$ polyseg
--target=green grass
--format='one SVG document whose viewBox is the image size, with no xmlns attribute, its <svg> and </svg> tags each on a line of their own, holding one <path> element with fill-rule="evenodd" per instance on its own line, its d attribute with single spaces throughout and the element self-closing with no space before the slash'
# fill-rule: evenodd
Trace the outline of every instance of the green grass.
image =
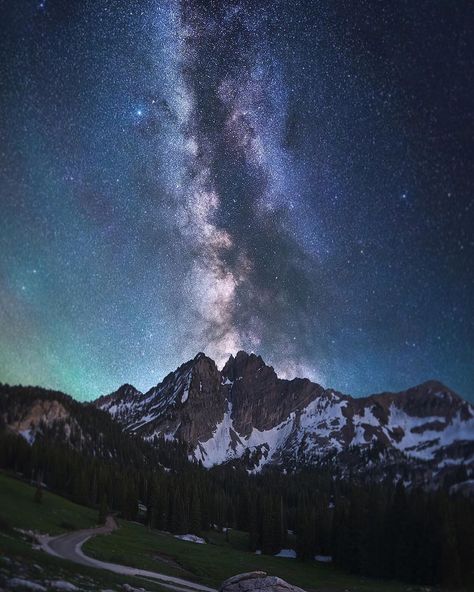
<svg viewBox="0 0 474 592">
<path fill-rule="evenodd" d="M 59 534 L 65 531 L 90 527 L 96 524 L 98 515 L 97 511 L 71 502 L 44 489 L 42 501 L 40 504 L 34 502 L 35 487 L 0 473 L 0 517 L 13 527 L 33 530 L 44 533 L 53 534 Z"/>
<path fill-rule="evenodd" d="M 417 587 L 363 578 L 342 573 L 330 565 L 257 555 L 247 551 L 247 533 L 231 531 L 229 542 L 222 533 L 213 532 L 205 533 L 210 543 L 201 545 L 179 540 L 168 534 L 152 531 L 136 523 L 120 521 L 121 528 L 108 536 L 98 536 L 87 541 L 83 548 L 86 553 L 101 559 L 184 578 L 218 587 L 227 578 L 238 573 L 256 570 L 262 570 L 282 578 L 309 591 L 392 592 L 416 591 Z M 40 566 L 49 577 L 71 581 L 83 589 L 117 588 L 121 583 L 127 582 L 137 587 L 144 587 L 148 590 L 160 590 L 159 584 L 141 580 L 75 564 L 32 549 L 31 543 L 23 538 L 14 530 L 2 530 L 2 524 L 16 528 L 29 529 L 57 535 L 72 526 L 76 529 L 90 527 L 96 523 L 97 511 L 73 503 L 57 495 L 44 491 L 42 504 L 34 503 L 34 487 L 0 473 L 0 556 L 12 557 L 35 571 L 35 564 Z M 0 571 L 6 567 L 0 564 Z"/>
<path fill-rule="evenodd" d="M 47 554 L 42 551 L 33 549 L 30 542 L 20 537 L 17 533 L 9 534 L 0 531 L 0 576 L 11 577 L 22 577 L 28 579 L 37 580 L 41 583 L 48 579 L 53 580 L 61 579 L 73 583 L 82 590 L 91 592 L 103 589 L 112 589 L 120 591 L 125 582 L 135 587 L 144 587 L 151 592 L 166 592 L 159 585 L 149 581 L 145 583 L 138 578 L 124 576 L 63 560 Z M 11 567 L 13 563 L 5 563 L 4 557 L 15 564 L 15 570 Z"/>
<path fill-rule="evenodd" d="M 59 534 L 67 530 L 62 524 L 70 525 L 77 529 L 94 526 L 97 516 L 97 511 L 73 503 L 59 496 L 44 491 L 42 504 L 35 503 L 33 499 L 35 488 L 23 482 L 0 473 L 0 589 L 2 589 L 2 580 L 17 576 L 32 580 L 43 582 L 47 579 L 61 579 L 75 584 L 82 590 L 94 591 L 104 589 L 122 590 L 121 586 L 126 582 L 135 587 L 145 587 L 150 591 L 163 592 L 163 588 L 153 582 L 144 582 L 139 578 L 123 576 L 102 570 L 84 566 L 55 557 L 33 548 L 31 539 L 17 532 L 16 528 L 52 534 Z"/>
<path fill-rule="evenodd" d="M 258 555 L 243 550 L 246 546 L 246 534 L 235 531 L 230 532 L 230 543 L 226 542 L 225 536 L 218 533 L 206 533 L 210 542 L 206 546 L 179 540 L 170 535 L 150 530 L 137 524 L 122 521 L 120 529 L 105 537 L 96 537 L 87 541 L 83 548 L 85 552 L 97 558 L 177 576 L 218 587 L 226 578 L 239 573 L 256 570 L 262 570 L 272 575 L 276 575 L 307 590 L 345 590 L 367 592 L 401 592 L 409 589 L 415 591 L 416 587 L 343 574 L 330 565 L 313 562 L 304 563 L 297 560 Z M 161 554 L 181 565 L 181 569 L 155 558 L 157 554 Z"/>
</svg>

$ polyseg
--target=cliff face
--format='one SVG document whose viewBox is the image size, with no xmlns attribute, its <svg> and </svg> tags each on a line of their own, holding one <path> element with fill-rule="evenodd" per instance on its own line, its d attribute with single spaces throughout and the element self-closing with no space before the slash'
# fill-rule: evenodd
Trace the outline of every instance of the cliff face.
<svg viewBox="0 0 474 592">
<path fill-rule="evenodd" d="M 116 392 L 96 400 L 96 406 L 106 411 L 129 431 L 137 432 L 147 439 L 151 439 L 155 436 L 163 436 L 167 438 L 178 438 L 196 446 L 199 441 L 209 439 L 225 410 L 225 392 L 221 384 L 221 376 L 213 360 L 199 353 L 195 358 L 179 367 L 176 371 L 169 374 L 162 382 L 145 393 L 140 392 L 127 385 L 125 396 L 123 386 Z"/>
<path fill-rule="evenodd" d="M 263 431 L 268 430 L 279 424 L 293 412 L 304 408 L 316 397 L 321 395 L 324 391 L 322 387 L 306 379 L 282 380 L 278 378 L 273 368 L 265 365 L 261 357 L 240 351 L 235 358 L 232 355 L 222 370 L 222 379 L 228 390 L 227 397 L 232 404 L 234 425 L 238 432 L 246 437 L 251 434 L 253 428 Z"/>
<path fill-rule="evenodd" d="M 344 467 L 351 463 L 365 470 L 373 465 L 423 466 L 425 471 L 443 473 L 448 466 L 474 466 L 474 412 L 472 406 L 442 384 L 431 381 L 400 393 L 382 393 L 363 398 L 354 398 L 320 386 L 306 379 L 282 380 L 258 355 L 240 352 L 230 357 L 221 372 L 210 358 L 200 354 L 167 376 L 162 383 L 142 394 L 127 385 L 115 393 L 97 400 L 96 405 L 110 413 L 128 430 L 141 434 L 146 440 L 157 436 L 188 441 L 194 458 L 209 466 L 240 458 L 252 470 L 259 470 L 266 464 L 280 465 L 285 468 L 324 462 L 337 457 Z"/>
</svg>

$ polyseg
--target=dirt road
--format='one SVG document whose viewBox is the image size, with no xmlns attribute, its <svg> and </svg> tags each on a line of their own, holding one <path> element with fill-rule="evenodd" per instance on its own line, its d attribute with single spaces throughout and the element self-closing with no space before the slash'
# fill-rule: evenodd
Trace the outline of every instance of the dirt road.
<svg viewBox="0 0 474 592">
<path fill-rule="evenodd" d="M 76 531 L 54 537 L 40 537 L 39 541 L 42 547 L 47 553 L 87 566 L 111 571 L 115 573 L 130 576 L 137 576 L 155 581 L 164 587 L 181 592 L 216 592 L 215 589 L 183 579 L 170 576 L 160 573 L 102 561 L 95 559 L 84 554 L 81 546 L 92 536 L 109 534 L 118 527 L 115 520 L 109 516 L 105 525 L 101 527 Z"/>
</svg>

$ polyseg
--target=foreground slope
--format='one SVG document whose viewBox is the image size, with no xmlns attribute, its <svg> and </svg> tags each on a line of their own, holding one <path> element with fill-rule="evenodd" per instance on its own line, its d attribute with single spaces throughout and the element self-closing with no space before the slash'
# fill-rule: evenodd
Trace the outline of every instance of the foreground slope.
<svg viewBox="0 0 474 592">
<path fill-rule="evenodd" d="M 232 531 L 229 537 L 215 531 L 205 533 L 209 544 L 199 545 L 177 539 L 171 535 L 147 528 L 135 522 L 120 520 L 120 528 L 110 535 L 91 538 L 84 545 L 85 554 L 98 559 L 158 572 L 218 588 L 224 579 L 239 572 L 262 569 L 315 592 L 333 590 L 337 592 L 354 589 L 367 592 L 402 592 L 408 590 L 406 585 L 345 574 L 329 565 L 312 562 L 308 563 L 256 554 L 249 551 L 247 533 Z M 123 592 L 127 583 L 135 589 L 164 590 L 159 583 L 148 578 L 144 580 L 70 562 L 35 549 L 29 537 L 15 530 L 8 529 L 8 525 L 41 533 L 59 534 L 67 528 L 91 528 L 97 519 L 97 511 L 73 503 L 45 490 L 42 504 L 36 504 L 33 500 L 35 488 L 0 472 L 0 590 L 21 590 L 20 582 L 26 582 L 23 589 L 32 589 L 36 584 L 38 592 L 56 589 L 73 590 L 72 585 L 85 592 L 104 590 Z"/>
</svg>

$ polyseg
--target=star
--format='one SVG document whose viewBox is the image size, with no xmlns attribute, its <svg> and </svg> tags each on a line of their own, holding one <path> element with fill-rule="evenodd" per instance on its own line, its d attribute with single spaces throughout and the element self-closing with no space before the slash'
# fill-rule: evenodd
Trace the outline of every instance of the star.
<svg viewBox="0 0 474 592">
<path fill-rule="evenodd" d="M 0 33 L 8 42 L 0 66 L 4 87 L 1 165 L 0 268 L 0 381 L 42 384 L 87 399 L 115 389 L 121 382 L 133 382 L 143 391 L 201 350 L 222 364 L 231 352 L 254 349 L 276 369 L 303 368 L 327 386 L 357 395 L 400 389 L 435 377 L 465 396 L 474 393 L 471 353 L 474 343 L 474 327 L 468 322 L 473 300 L 472 182 L 466 155 L 473 151 L 465 126 L 471 113 L 468 69 L 473 70 L 469 43 L 469 10 L 466 3 L 455 3 L 448 13 L 436 2 L 427 13 L 422 5 L 362 4 L 344 11 L 329 9 L 326 3 L 240 3 L 237 11 L 226 2 L 171 2 L 145 3 L 138 8 L 117 0 L 114 12 L 107 3 L 74 3 L 73 9 L 39 0 L 32 7 L 39 17 L 32 27 L 30 6 L 24 2 L 6 2 Z"/>
</svg>

